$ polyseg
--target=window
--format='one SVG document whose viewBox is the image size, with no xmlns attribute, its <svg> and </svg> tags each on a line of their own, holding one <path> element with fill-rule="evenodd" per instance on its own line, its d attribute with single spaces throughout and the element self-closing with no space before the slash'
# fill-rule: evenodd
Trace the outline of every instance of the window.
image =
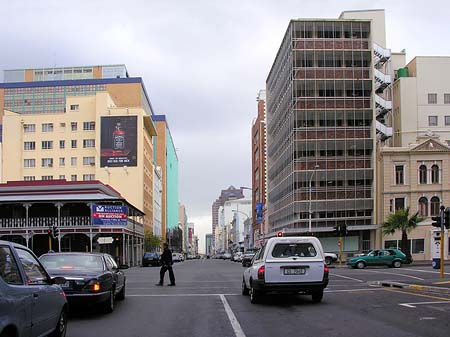
<svg viewBox="0 0 450 337">
<path fill-rule="evenodd" d="M 26 133 L 34 133 L 36 131 L 35 124 L 24 124 L 23 126 L 25 134 Z"/>
<path fill-rule="evenodd" d="M 438 216 L 439 214 L 440 203 L 440 199 L 438 197 L 434 196 L 435 197 L 432 197 L 430 201 L 431 207 L 431 216 Z"/>
<path fill-rule="evenodd" d="M 77 175 L 71 175 L 71 181 L 77 181 Z"/>
<path fill-rule="evenodd" d="M 47 284 L 48 276 L 43 268 L 37 259 L 28 251 L 23 249 L 17 248 L 16 251 L 19 257 L 19 261 L 21 262 L 27 278 L 27 284 L 36 285 L 40 285 Z"/>
<path fill-rule="evenodd" d="M 89 165 L 94 166 L 95 164 L 95 157 L 83 157 L 83 165 Z"/>
<path fill-rule="evenodd" d="M 403 185 L 404 183 L 404 166 L 402 165 L 396 165 L 395 168 L 395 173 L 396 185 Z"/>
<path fill-rule="evenodd" d="M 47 176 L 43 176 L 42 175 L 41 180 L 53 180 L 53 176 L 51 175 L 45 175 Z"/>
<path fill-rule="evenodd" d="M 429 93 L 428 96 L 428 104 L 437 104 L 437 94 L 435 93 Z"/>
<path fill-rule="evenodd" d="M 59 160 L 59 165 L 60 167 L 64 167 L 65 165 L 65 159 L 64 157 L 60 157 Z"/>
<path fill-rule="evenodd" d="M 444 104 L 450 104 L 450 93 L 444 93 Z"/>
<path fill-rule="evenodd" d="M 24 176 L 24 181 L 34 181 L 35 180 L 35 176 Z"/>
<path fill-rule="evenodd" d="M 77 148 L 77 140 L 71 140 L 71 148 Z"/>
<path fill-rule="evenodd" d="M 71 157 L 71 166 L 76 166 L 77 164 L 77 157 Z"/>
<path fill-rule="evenodd" d="M 398 241 L 396 240 L 386 240 L 384 243 L 384 248 L 387 249 L 398 249 Z"/>
<path fill-rule="evenodd" d="M 437 126 L 438 124 L 438 116 L 428 116 L 429 124 L 429 126 Z"/>
<path fill-rule="evenodd" d="M 389 211 L 392 212 L 393 212 L 393 199 L 390 199 L 389 202 Z"/>
<path fill-rule="evenodd" d="M 446 126 L 450 126 L 450 116 L 444 116 L 445 122 L 445 124 Z"/>
<path fill-rule="evenodd" d="M 71 122 L 71 131 L 77 131 L 77 122 Z"/>
<path fill-rule="evenodd" d="M 53 167 L 53 158 L 42 158 L 41 161 L 41 166 L 44 167 Z"/>
<path fill-rule="evenodd" d="M 404 209 L 405 207 L 405 198 L 395 198 L 395 211 L 397 211 L 401 209 Z"/>
<path fill-rule="evenodd" d="M 411 253 L 413 254 L 417 254 L 424 253 L 424 239 L 412 239 L 411 242 Z"/>
<path fill-rule="evenodd" d="M 420 165 L 419 170 L 419 184 L 427 184 L 427 167 L 424 165 Z"/>
<path fill-rule="evenodd" d="M 53 141 L 42 141 L 41 144 L 42 149 L 52 149 L 53 147 Z"/>
<path fill-rule="evenodd" d="M 91 131 L 95 130 L 95 122 L 93 121 L 89 122 L 83 122 L 83 130 L 86 131 Z"/>
<path fill-rule="evenodd" d="M 78 104 L 74 105 L 76 104 L 72 105 L 70 105 L 70 109 L 71 111 L 75 111 L 79 110 L 79 105 Z"/>
<path fill-rule="evenodd" d="M 65 175 L 59 175 L 59 179 L 61 180 L 65 180 Z"/>
<path fill-rule="evenodd" d="M 60 149 L 64 149 L 65 147 L 65 140 L 61 140 L 60 139 L 59 144 Z"/>
<path fill-rule="evenodd" d="M 42 125 L 42 132 L 53 132 L 53 123 L 45 123 L 43 124 Z"/>
<path fill-rule="evenodd" d="M 28 151 L 33 150 L 35 150 L 35 142 L 33 141 L 26 141 L 28 142 L 24 142 L 24 150 Z"/>
<path fill-rule="evenodd" d="M 275 244 L 272 253 L 272 257 L 277 258 L 302 257 L 314 257 L 318 254 L 312 243 L 306 242 L 308 243 L 283 243 Z"/>
<path fill-rule="evenodd" d="M 426 197 L 422 197 L 419 199 L 418 212 L 419 210 L 419 215 L 423 217 L 427 217 L 428 215 L 428 200 Z"/>
<path fill-rule="evenodd" d="M 34 168 L 36 164 L 35 159 L 24 159 L 24 167 L 27 168 Z"/>
<path fill-rule="evenodd" d="M 434 184 L 438 184 L 439 182 L 439 166 L 435 164 L 436 165 L 432 165 L 431 170 L 431 183 Z"/>
<path fill-rule="evenodd" d="M 95 174 L 84 174 L 83 176 L 83 180 L 86 181 L 90 181 L 95 180 Z"/>
<path fill-rule="evenodd" d="M 83 142 L 83 148 L 90 148 L 95 147 L 95 139 L 84 139 Z"/>
<path fill-rule="evenodd" d="M 9 247 L 5 246 L 0 246 L 0 278 L 5 282 L 9 284 L 22 285 L 23 281 L 20 274 L 17 263 Z"/>
</svg>

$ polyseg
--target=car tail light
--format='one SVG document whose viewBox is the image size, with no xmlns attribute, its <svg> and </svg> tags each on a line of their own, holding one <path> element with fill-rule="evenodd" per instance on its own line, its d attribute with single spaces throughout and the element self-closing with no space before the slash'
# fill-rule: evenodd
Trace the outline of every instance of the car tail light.
<svg viewBox="0 0 450 337">
<path fill-rule="evenodd" d="M 265 266 L 263 265 L 259 267 L 257 273 L 258 279 L 264 279 L 265 270 Z"/>
<path fill-rule="evenodd" d="M 327 274 L 329 273 L 329 267 L 326 265 L 324 265 L 324 274 L 328 275 Z"/>
</svg>

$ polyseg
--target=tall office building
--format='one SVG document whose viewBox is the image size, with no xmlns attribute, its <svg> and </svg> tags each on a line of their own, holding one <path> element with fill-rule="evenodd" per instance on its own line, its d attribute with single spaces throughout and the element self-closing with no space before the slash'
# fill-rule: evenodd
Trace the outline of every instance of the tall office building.
<svg viewBox="0 0 450 337">
<path fill-rule="evenodd" d="M 154 160 L 158 166 L 160 166 L 162 170 L 162 223 L 162 236 L 164 242 L 166 239 L 167 232 L 178 228 L 178 208 L 179 204 L 178 195 L 178 159 L 173 139 L 165 115 L 153 115 L 153 121 L 156 123 L 157 135 L 154 139 L 155 156 Z"/>
<path fill-rule="evenodd" d="M 307 19 L 291 20 L 267 80 L 267 134 L 268 200 L 269 223 L 272 231 L 282 230 L 302 233 L 311 232 L 326 239 L 322 241 L 326 249 L 337 249 L 337 240 L 332 235 L 335 225 L 346 224 L 351 232 L 346 241 L 347 249 L 368 249 L 375 241 L 376 221 L 374 211 L 375 193 L 374 174 L 376 141 L 385 139 L 392 135 L 392 130 L 383 124 L 388 121 L 384 114 L 379 116 L 375 101 L 388 102 L 390 98 L 385 90 L 390 82 L 388 71 L 389 50 L 385 49 L 384 10 L 343 12 L 338 19 Z"/>
<path fill-rule="evenodd" d="M 5 83 L 0 83 L 0 125 L 2 125 L 2 182 L 26 180 L 43 180 L 64 179 L 73 181 L 82 180 L 99 180 L 115 189 L 134 206 L 145 213 L 144 220 L 145 228 L 153 232 L 153 149 L 152 138 L 157 134 L 152 119 L 153 111 L 142 79 L 138 77 L 130 78 L 124 65 L 100 66 L 5 70 Z"/>
</svg>

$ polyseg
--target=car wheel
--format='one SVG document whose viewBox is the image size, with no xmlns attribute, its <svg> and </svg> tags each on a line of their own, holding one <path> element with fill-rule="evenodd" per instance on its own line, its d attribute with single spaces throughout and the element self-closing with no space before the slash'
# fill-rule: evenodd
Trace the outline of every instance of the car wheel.
<svg viewBox="0 0 450 337">
<path fill-rule="evenodd" d="M 111 289 L 108 300 L 105 303 L 105 311 L 106 313 L 110 313 L 114 311 L 114 296 L 115 298 L 114 291 L 115 293 L 114 289 L 115 288 Z"/>
<path fill-rule="evenodd" d="M 57 325 L 55 329 L 49 336 L 50 337 L 64 337 L 66 336 L 67 326 L 67 312 L 65 307 L 64 307 L 61 312 L 59 317 Z"/>
<path fill-rule="evenodd" d="M 261 292 L 255 289 L 252 283 L 249 293 L 250 297 L 250 301 L 252 304 L 256 304 L 260 302 L 261 298 Z"/>
<path fill-rule="evenodd" d="M 332 263 L 332 258 L 330 257 L 325 257 L 325 264 L 327 265 L 331 265 Z"/>
<path fill-rule="evenodd" d="M 356 265 L 356 268 L 361 269 L 365 268 L 365 263 L 363 261 L 359 261 Z"/>
<path fill-rule="evenodd" d="M 125 282 L 122 288 L 118 294 L 117 294 L 116 298 L 117 300 L 121 301 L 125 299 L 125 291 L 126 285 Z"/>
<path fill-rule="evenodd" d="M 242 284 L 242 295 L 247 296 L 249 295 L 249 290 L 247 286 L 246 285 L 244 278 L 243 277 Z"/>
<path fill-rule="evenodd" d="M 312 294 L 312 301 L 315 303 L 320 303 L 322 301 L 323 295 L 323 288 L 322 290 L 316 291 L 315 290 Z"/>
<path fill-rule="evenodd" d="M 392 266 L 395 268 L 400 268 L 401 266 L 401 261 L 396 260 L 396 261 L 393 262 Z"/>
</svg>

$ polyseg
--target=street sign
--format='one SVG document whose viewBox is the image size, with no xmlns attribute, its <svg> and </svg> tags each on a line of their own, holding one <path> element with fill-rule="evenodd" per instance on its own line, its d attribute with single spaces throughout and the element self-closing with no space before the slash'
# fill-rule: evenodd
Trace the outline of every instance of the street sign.
<svg viewBox="0 0 450 337">
<path fill-rule="evenodd" d="M 126 226 L 128 219 L 128 206 L 104 205 L 98 205 L 94 204 L 92 207 L 92 225 L 109 226 Z"/>
<path fill-rule="evenodd" d="M 113 237 L 99 237 L 97 240 L 98 243 L 101 244 L 110 244 L 114 242 L 114 241 Z"/>
</svg>

